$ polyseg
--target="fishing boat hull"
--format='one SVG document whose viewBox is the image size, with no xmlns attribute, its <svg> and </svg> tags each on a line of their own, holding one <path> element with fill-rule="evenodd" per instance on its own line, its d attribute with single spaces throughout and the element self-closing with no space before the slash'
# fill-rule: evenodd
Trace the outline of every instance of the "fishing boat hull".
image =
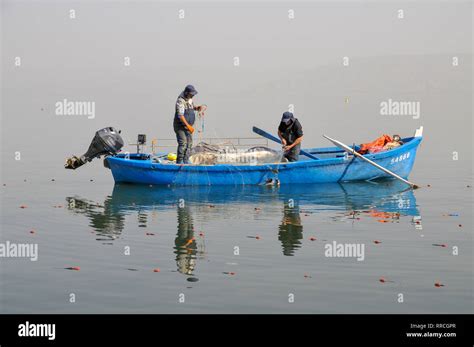
<svg viewBox="0 0 474 347">
<path fill-rule="evenodd" d="M 125 182 L 139 184 L 166 185 L 257 185 L 264 184 L 271 179 L 278 179 L 280 184 L 299 183 L 325 183 L 372 180 L 391 176 L 357 157 L 345 155 L 343 151 L 336 147 L 316 148 L 304 149 L 309 153 L 318 155 L 321 159 L 317 160 L 301 157 L 299 161 L 290 163 L 279 163 L 252 165 L 232 165 L 228 164 L 212 165 L 179 165 L 154 162 L 151 157 L 142 155 L 139 157 L 119 155 L 106 158 L 106 165 L 111 169 L 115 182 Z M 421 136 L 403 139 L 404 145 L 394 149 L 374 154 L 369 154 L 365 157 L 404 178 L 408 178 L 414 164 L 418 147 L 422 140 Z"/>
</svg>

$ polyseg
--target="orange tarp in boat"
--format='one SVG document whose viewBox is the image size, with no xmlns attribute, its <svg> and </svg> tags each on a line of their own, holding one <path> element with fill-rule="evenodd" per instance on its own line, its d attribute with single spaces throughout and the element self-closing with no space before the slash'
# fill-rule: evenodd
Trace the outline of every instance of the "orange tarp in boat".
<svg viewBox="0 0 474 347">
<path fill-rule="evenodd" d="M 375 140 L 369 143 L 361 144 L 358 153 L 363 154 L 372 153 L 376 153 L 382 151 L 383 151 L 383 147 L 389 142 L 392 142 L 392 138 L 388 135 L 384 134 Z"/>
</svg>

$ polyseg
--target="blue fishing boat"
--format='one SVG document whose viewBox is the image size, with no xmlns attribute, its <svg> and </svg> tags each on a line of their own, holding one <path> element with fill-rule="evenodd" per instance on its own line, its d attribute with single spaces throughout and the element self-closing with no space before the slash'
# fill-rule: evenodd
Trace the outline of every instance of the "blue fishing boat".
<svg viewBox="0 0 474 347">
<path fill-rule="evenodd" d="M 382 167 L 403 178 L 407 178 L 412 170 L 415 161 L 417 150 L 422 140 L 422 127 L 416 131 L 414 136 L 402 139 L 403 145 L 386 151 L 364 155 L 362 159 L 358 153 L 351 153 L 339 147 L 309 148 L 304 150 L 308 155 L 301 154 L 298 161 L 258 164 L 227 164 L 201 165 L 166 163 L 160 162 L 155 155 L 143 153 L 128 154 L 122 153 L 106 157 L 105 166 L 111 169 L 115 182 L 123 182 L 139 184 L 164 185 L 259 185 L 271 182 L 277 182 L 282 185 L 292 183 L 324 183 L 371 180 L 393 176 L 379 168 Z M 355 146 L 353 150 L 357 151 L 359 146 Z M 364 159 L 369 159 L 370 163 Z"/>
</svg>

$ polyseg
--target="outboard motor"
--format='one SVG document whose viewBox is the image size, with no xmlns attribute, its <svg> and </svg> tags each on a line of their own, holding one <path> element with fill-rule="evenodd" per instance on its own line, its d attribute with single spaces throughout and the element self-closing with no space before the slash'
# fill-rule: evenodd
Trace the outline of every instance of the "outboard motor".
<svg viewBox="0 0 474 347">
<path fill-rule="evenodd" d="M 116 155 L 124 145 L 124 141 L 120 135 L 120 131 L 118 131 L 112 127 L 107 127 L 97 131 L 86 153 L 80 157 L 74 156 L 67 159 L 65 166 L 66 169 L 75 169 L 81 166 L 95 158 L 99 157 L 103 155 Z"/>
</svg>

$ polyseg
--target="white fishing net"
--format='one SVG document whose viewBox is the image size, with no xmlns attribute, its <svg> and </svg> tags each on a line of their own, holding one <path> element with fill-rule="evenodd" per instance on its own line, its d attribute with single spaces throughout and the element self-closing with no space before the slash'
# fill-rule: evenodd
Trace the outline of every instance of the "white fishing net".
<svg viewBox="0 0 474 347">
<path fill-rule="evenodd" d="M 195 165 L 209 165 L 222 164 L 245 165 L 252 165 L 270 163 L 278 163 L 287 160 L 283 156 L 283 152 L 274 150 L 264 146 L 259 146 L 245 149 L 236 147 L 231 145 L 213 145 L 202 142 L 193 148 L 192 153 L 189 158 L 190 162 Z"/>
</svg>

